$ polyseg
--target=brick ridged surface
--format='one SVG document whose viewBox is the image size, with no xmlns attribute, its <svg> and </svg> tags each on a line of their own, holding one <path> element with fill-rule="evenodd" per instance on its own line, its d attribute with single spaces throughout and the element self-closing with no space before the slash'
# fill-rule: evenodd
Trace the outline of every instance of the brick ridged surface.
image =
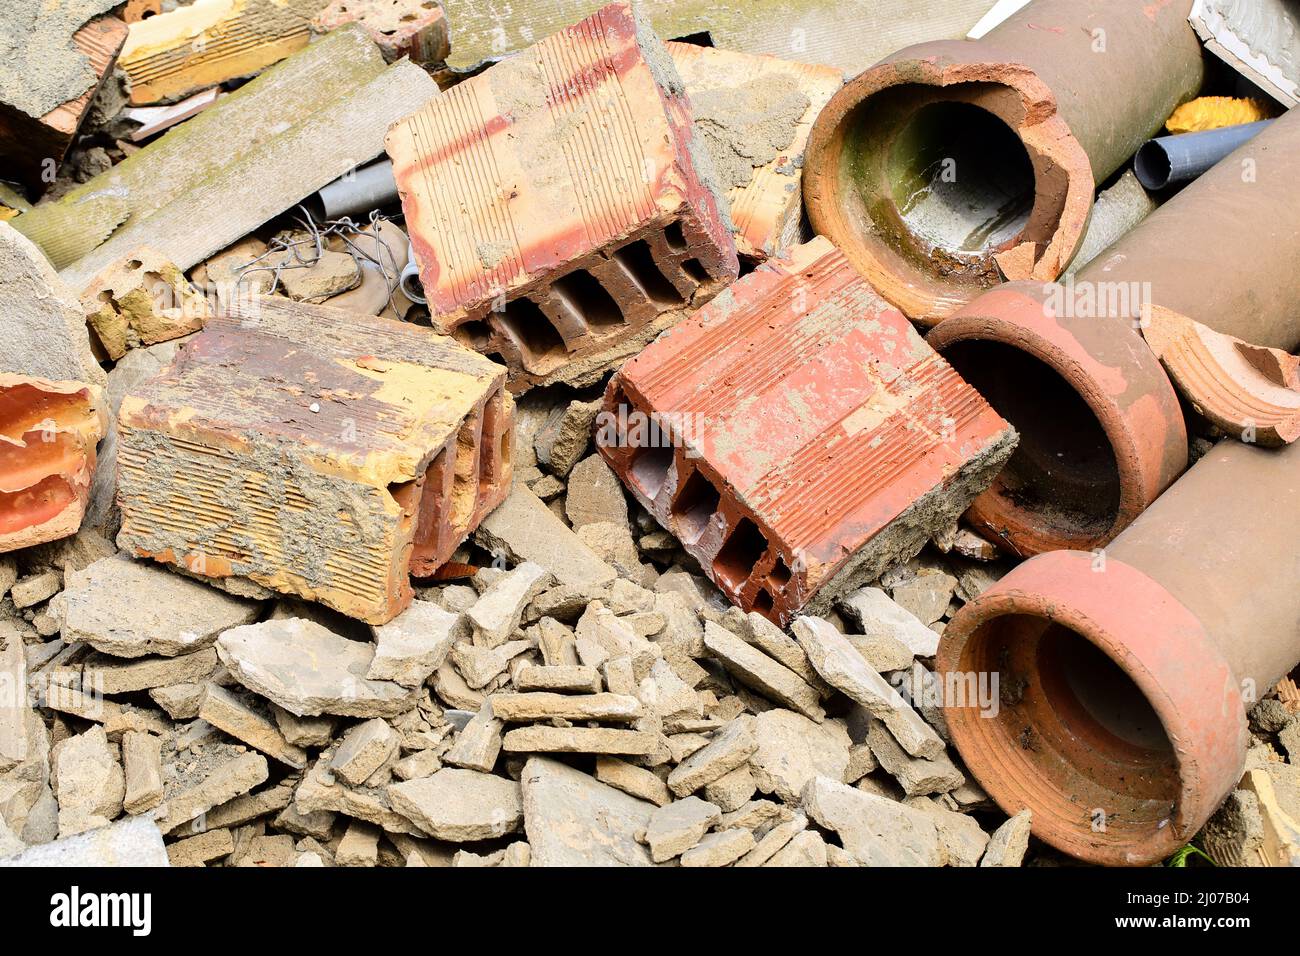
<svg viewBox="0 0 1300 956">
<path fill-rule="evenodd" d="M 499 355 L 510 368 L 512 390 L 559 381 L 587 384 L 709 298 L 738 275 L 735 245 L 719 213 L 719 197 L 694 164 L 699 146 L 682 86 L 663 47 L 625 4 L 614 4 L 457 86 L 390 130 L 387 144 L 434 325 L 485 353 Z"/>
<path fill-rule="evenodd" d="M 683 79 L 689 97 L 707 92 L 745 88 L 745 84 L 776 76 L 790 77 L 808 101 L 807 109 L 794 126 L 791 141 L 769 162 L 756 168 L 751 182 L 727 191 L 738 254 L 759 262 L 798 242 L 803 212 L 801 181 L 804 150 L 816 116 L 843 84 L 843 73 L 834 67 L 700 46 L 692 43 L 670 42 L 666 44 Z"/>
<path fill-rule="evenodd" d="M 209 323 L 162 374 L 125 397 L 120 414 L 119 499 L 123 515 L 119 547 L 211 577 L 242 577 L 279 591 L 315 600 L 373 624 L 388 621 L 411 601 L 410 574 L 430 575 L 510 489 L 514 404 L 505 389 L 505 370 L 446 337 L 394 321 L 276 299 L 256 299 Z"/>
<path fill-rule="evenodd" d="M 70 536 L 77 531 L 83 518 L 96 460 L 96 447 L 108 424 L 100 387 L 74 381 L 54 381 L 12 374 L 0 374 L 0 553 Z"/>
<path fill-rule="evenodd" d="M 91 104 L 93 98 L 105 78 L 111 73 L 128 34 L 128 25 L 114 16 L 102 16 L 87 22 L 73 36 L 73 46 L 86 56 L 97 79 L 96 83 L 82 95 L 57 107 L 38 120 L 0 101 L 0 153 L 4 156 L 6 169 L 34 183 L 40 181 L 44 161 L 49 158 L 59 163 L 66 153 Z"/>
<path fill-rule="evenodd" d="M 625 365 L 610 383 L 596 433 L 598 447 L 638 500 L 672 531 L 731 600 L 785 624 L 800 608 L 820 609 L 849 587 L 874 577 L 889 563 L 917 552 L 931 534 L 947 526 L 992 479 L 1015 445 L 1015 432 L 921 339 L 903 316 L 877 296 L 827 240 L 817 239 L 771 261 L 733 286 L 724 301 L 714 302 Z M 668 436 L 657 443 L 646 440 L 637 413 L 651 417 Z"/>
</svg>

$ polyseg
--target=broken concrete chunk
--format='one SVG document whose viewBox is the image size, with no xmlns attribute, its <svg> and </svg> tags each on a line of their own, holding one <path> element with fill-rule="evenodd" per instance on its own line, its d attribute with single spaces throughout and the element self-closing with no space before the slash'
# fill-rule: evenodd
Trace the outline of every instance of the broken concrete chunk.
<svg viewBox="0 0 1300 956">
<path fill-rule="evenodd" d="M 643 715 L 642 703 L 635 697 L 605 693 L 597 693 L 575 696 L 553 693 L 536 692 L 526 693 L 497 694 L 491 699 L 495 716 L 508 723 L 556 720 L 625 722 L 635 720 Z"/>
<path fill-rule="evenodd" d="M 758 745 L 752 733 L 749 718 L 741 717 L 732 721 L 706 745 L 693 753 L 679 764 L 670 774 L 667 781 L 669 788 L 680 797 L 686 796 L 742 765 L 755 751 Z"/>
<path fill-rule="evenodd" d="M 764 866 L 777 867 L 824 867 L 828 865 L 828 846 L 819 833 L 805 829 L 797 834 L 783 847 L 771 856 Z"/>
<path fill-rule="evenodd" d="M 116 657 L 136 658 L 151 654 L 173 657 L 192 653 L 213 643 L 220 632 L 255 619 L 261 607 L 170 571 L 120 555 L 96 561 L 82 572 L 69 572 L 64 596 L 65 618 L 63 633 L 65 641 L 82 641 L 98 650 Z"/>
<path fill-rule="evenodd" d="M 445 768 L 428 777 L 390 785 L 387 790 L 394 808 L 431 836 L 451 842 L 472 842 L 500 837 L 520 829 L 524 817 L 520 783 L 489 774 L 454 768 Z"/>
<path fill-rule="evenodd" d="M 587 525 L 610 522 L 627 529 L 628 522 L 628 509 L 622 485 L 608 465 L 599 455 L 592 455 L 578 463 L 569 475 L 565 503 L 565 512 L 570 524 L 576 531 Z"/>
<path fill-rule="evenodd" d="M 667 786 L 661 778 L 649 771 L 610 756 L 599 756 L 596 761 L 595 778 L 601 782 L 616 788 L 637 798 L 661 807 L 672 801 L 673 797 Z"/>
<path fill-rule="evenodd" d="M 171 865 L 175 867 L 190 867 L 203 866 L 208 863 L 230 855 L 234 852 L 234 843 L 230 829 L 224 828 L 210 831 L 169 844 L 166 849 Z"/>
<path fill-rule="evenodd" d="M 755 716 L 750 723 L 757 747 L 749 759 L 749 767 L 759 790 L 766 794 L 772 794 L 788 804 L 797 805 L 806 784 L 815 776 L 824 776 L 837 781 L 844 781 L 850 762 L 850 737 L 842 721 L 833 719 L 818 724 L 799 714 L 779 709 L 775 709 Z"/>
<path fill-rule="evenodd" d="M 898 604 L 882 588 L 868 587 L 857 590 L 840 600 L 838 606 L 859 628 L 868 637 L 882 635 L 901 641 L 915 656 L 932 658 L 937 651 L 939 640 L 938 636 L 913 614 Z"/>
<path fill-rule="evenodd" d="M 389 131 L 387 142 L 434 327 L 504 357 L 515 392 L 559 381 L 585 386 L 717 292 L 737 276 L 738 262 L 714 181 L 694 130 L 684 120 L 690 109 L 670 58 L 638 11 L 626 3 L 612 3 L 576 24 L 458 84 Z M 466 178 L 466 170 L 483 165 L 481 147 L 501 110 L 511 114 L 511 136 L 492 138 L 494 157 L 485 176 Z M 533 94 L 578 73 L 587 81 L 569 91 L 563 120 Z M 559 250 L 550 238 L 559 232 L 574 238 Z M 440 197 L 451 192 L 461 197 L 455 206 L 444 206 Z"/>
<path fill-rule="evenodd" d="M 932 758 L 913 757 L 904 750 L 881 721 L 873 719 L 868 731 L 868 744 L 883 769 L 896 779 L 907 796 L 914 796 L 949 792 L 965 782 L 965 777 L 943 752 Z"/>
<path fill-rule="evenodd" d="M 721 818 L 720 808 L 697 797 L 690 796 L 660 807 L 651 814 L 645 831 L 645 843 L 649 846 L 652 860 L 658 864 L 678 856 L 698 843 L 704 836 Z"/>
<path fill-rule="evenodd" d="M 746 617 L 747 632 L 741 636 L 789 669 L 824 696 L 829 696 L 830 690 L 817 673 L 796 641 L 765 617 L 752 610 Z"/>
<path fill-rule="evenodd" d="M 942 740 L 902 698 L 894 688 L 869 666 L 848 640 L 826 621 L 810 617 L 801 617 L 794 622 L 793 630 L 813 665 L 827 682 L 864 707 L 883 722 L 904 750 L 915 756 L 933 759 L 943 753 L 945 746 Z"/>
<path fill-rule="evenodd" d="M 637 835 L 645 832 L 655 806 L 596 780 L 587 774 L 549 758 L 533 757 L 526 763 L 520 780 L 524 804 L 524 823 L 531 851 L 532 865 L 539 866 L 652 866 L 648 849 L 637 841 Z"/>
<path fill-rule="evenodd" d="M 52 782 L 59 807 L 58 816 L 59 836 L 69 836 L 106 825 L 122 813 L 125 791 L 125 778 L 115 747 L 110 744 L 102 726 L 95 725 L 84 733 L 62 740 L 52 751 Z"/>
<path fill-rule="evenodd" d="M 957 867 L 975 867 L 985 853 L 990 838 L 972 816 L 948 809 L 928 798 L 920 797 L 908 801 L 908 805 L 924 810 L 932 815 L 945 851 L 947 865 Z"/>
<path fill-rule="evenodd" d="M 525 665 L 515 675 L 514 684 L 518 691 L 549 691 L 594 694 L 601 690 L 601 677 L 595 667 L 575 664 L 549 666 Z"/>
<path fill-rule="evenodd" d="M 397 754 L 400 743 L 400 736 L 384 719 L 372 718 L 349 729 L 342 739 L 329 764 L 330 769 L 350 785 L 360 785 Z"/>
<path fill-rule="evenodd" d="M 457 670 L 471 689 L 478 690 L 485 687 L 506 670 L 512 659 L 531 650 L 533 646 L 528 640 L 516 640 L 491 648 L 463 643 L 454 645 L 451 650 L 451 659 Z"/>
<path fill-rule="evenodd" d="M 503 745 L 503 721 L 496 717 L 493 705 L 494 698 L 488 698 L 457 736 L 454 745 L 444 756 L 445 762 L 451 765 L 487 773 L 494 767 Z"/>
<path fill-rule="evenodd" d="M 151 734 L 132 731 L 123 735 L 121 745 L 125 782 L 123 807 L 128 814 L 136 815 L 157 807 L 163 801 L 163 787 L 161 757 L 161 739 Z"/>
<path fill-rule="evenodd" d="M 151 819 L 143 816 L 125 819 L 110 825 L 42 845 L 30 847 L 18 855 L 0 859 L 0 867 L 59 867 L 63 868 L 116 867 L 165 867 L 170 864 L 159 826 Z"/>
<path fill-rule="evenodd" d="M 735 863 L 739 867 L 757 867 L 765 865 L 795 837 L 806 829 L 808 822 L 807 817 L 801 812 L 795 814 L 793 818 L 770 827 L 753 848 Z"/>
<path fill-rule="evenodd" d="M 366 675 L 370 679 L 389 680 L 407 687 L 418 687 L 443 663 L 455 639 L 459 636 L 461 616 L 447 611 L 429 601 L 414 601 L 409 607 L 390 622 L 373 628 L 376 646 L 375 655 Z"/>
<path fill-rule="evenodd" d="M 723 867 L 735 863 L 756 846 L 756 840 L 751 830 L 736 828 L 708 834 L 694 847 L 682 854 L 680 864 L 684 867 Z"/>
<path fill-rule="evenodd" d="M 554 475 L 563 478 L 570 472 L 589 446 L 593 424 L 601 406 L 601 401 L 583 402 L 574 399 L 566 406 L 556 409 L 538 431 L 534 442 L 538 463 Z"/>
<path fill-rule="evenodd" d="M 207 300 L 192 288 L 179 268 L 155 250 L 142 246 L 95 276 L 81 292 L 88 324 L 104 354 L 114 362 L 131 349 L 177 338 L 200 330 L 209 315 Z"/>
<path fill-rule="evenodd" d="M 26 658 L 21 632 L 9 622 L 4 621 L 0 623 L 0 774 L 29 759 L 29 721 L 36 717 L 29 704 Z"/>
<path fill-rule="evenodd" d="M 269 771 L 265 757 L 258 753 L 247 752 L 220 763 L 199 780 L 177 779 L 164 781 L 165 806 L 159 818 L 159 826 L 165 833 L 174 831 L 215 807 L 247 793 L 268 778 Z"/>
<path fill-rule="evenodd" d="M 107 656 L 99 656 L 87 662 L 82 668 L 82 686 L 107 694 L 118 694 L 184 683 L 196 683 L 205 680 L 217 667 L 218 659 L 215 651 L 210 647 L 176 657 L 153 657 L 139 658 L 129 663 L 120 663 Z"/>
<path fill-rule="evenodd" d="M 466 613 L 466 617 L 473 627 L 476 643 L 489 648 L 505 643 L 518 628 L 525 608 L 552 580 L 550 573 L 540 566 L 530 561 L 526 561 L 499 578 Z"/>
<path fill-rule="evenodd" d="M 504 391 L 504 369 L 450 340 L 399 322 L 269 297 L 232 305 L 205 327 L 166 370 L 125 397 L 119 416 L 119 496 L 123 523 L 117 544 L 140 557 L 152 557 L 209 577 L 248 579 L 279 592 L 301 595 L 372 624 L 388 623 L 412 601 L 410 574 L 428 575 L 445 562 L 478 520 L 505 495 L 509 486 L 513 403 Z M 156 501 L 209 495 L 210 508 L 168 512 L 170 523 L 160 523 Z M 285 496 L 302 504 L 284 512 Z M 219 555 L 206 542 L 220 535 Z M 268 522 L 265 514 L 293 517 Z"/>
<path fill-rule="evenodd" d="M 24 609 L 36 605 L 47 600 L 57 593 L 62 585 L 62 576 L 57 570 L 49 570 L 17 579 L 10 588 L 10 598 L 17 609 Z"/>
<path fill-rule="evenodd" d="M 1032 816 L 1029 810 L 1025 809 L 1011 817 L 994 831 L 990 838 L 984 854 L 979 863 L 980 867 L 1016 867 L 1021 866 L 1031 832 Z"/>
<path fill-rule="evenodd" d="M 388 681 L 372 680 L 366 677 L 374 655 L 373 645 L 350 640 L 308 620 L 296 618 L 267 621 L 226 630 L 216 644 L 220 659 L 241 684 L 298 716 L 317 716 L 325 713 L 353 717 L 393 717 L 412 707 L 417 692 Z"/>
<path fill-rule="evenodd" d="M 815 721 L 824 720 L 825 712 L 820 706 L 818 692 L 790 670 L 713 622 L 705 622 L 704 646 L 736 679 L 762 693 Z"/>
<path fill-rule="evenodd" d="M 521 484 L 516 483 L 506 500 L 483 520 L 475 533 L 476 542 L 491 553 L 499 554 L 516 563 L 533 562 L 551 573 L 557 581 L 592 597 L 612 583 L 617 576 L 616 571 L 579 540 L 572 530 L 533 493 Z"/>
<path fill-rule="evenodd" d="M 643 756 L 655 753 L 658 747 L 658 738 L 654 735 L 643 731 L 584 727 L 559 727 L 536 725 L 509 730 L 504 736 L 503 745 L 504 751 L 519 753 L 577 753 Z"/>
<path fill-rule="evenodd" d="M 335 861 L 338 866 L 372 867 L 378 864 L 378 847 L 381 831 L 378 827 L 358 821 L 351 821 L 335 851 Z"/>
<path fill-rule="evenodd" d="M 333 812 L 375 824 L 390 834 L 406 834 L 425 837 L 425 832 L 392 807 L 386 787 L 350 787 L 334 776 L 328 768 L 334 752 L 333 748 L 323 751 L 320 757 L 307 771 L 293 794 L 294 806 L 299 813 Z"/>
<path fill-rule="evenodd" d="M 333 741 L 338 720 L 331 716 L 298 716 L 273 703 L 270 705 L 278 728 L 288 743 L 301 747 L 326 747 Z"/>
<path fill-rule="evenodd" d="M 862 864 L 868 866 L 939 866 L 945 861 L 944 849 L 931 814 L 845 785 L 825 777 L 816 777 L 806 785 L 803 795 L 803 807 L 808 816 L 820 826 L 838 834 L 845 848 Z"/>
<path fill-rule="evenodd" d="M 748 765 L 742 765 L 705 785 L 704 789 L 705 799 L 719 806 L 724 812 L 734 811 L 747 803 L 754 795 L 759 787 Z"/>
<path fill-rule="evenodd" d="M 198 717 L 238 740 L 295 769 L 305 768 L 308 761 L 306 751 L 287 742 L 272 719 L 252 708 L 226 689 L 209 684 L 199 710 Z"/>
<path fill-rule="evenodd" d="M 927 626 L 941 620 L 947 610 L 957 584 L 957 579 L 943 572 L 927 573 L 923 572 L 892 588 L 892 600 Z"/>
</svg>

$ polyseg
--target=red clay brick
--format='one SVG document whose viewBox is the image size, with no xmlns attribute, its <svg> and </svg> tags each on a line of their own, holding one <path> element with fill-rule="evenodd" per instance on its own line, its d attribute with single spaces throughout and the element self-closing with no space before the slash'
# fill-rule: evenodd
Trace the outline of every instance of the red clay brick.
<svg viewBox="0 0 1300 956">
<path fill-rule="evenodd" d="M 83 517 L 96 460 L 96 446 L 107 424 L 101 387 L 80 382 L 54 381 L 13 374 L 0 374 L 0 553 L 66 537 L 76 532 Z"/>
<path fill-rule="evenodd" d="M 626 364 L 609 384 L 595 436 L 601 452 L 640 502 L 676 536 L 732 601 L 784 624 L 800 609 L 820 613 L 838 596 L 920 550 L 930 535 L 950 525 L 994 476 L 1015 445 L 1015 431 L 920 338 L 905 317 L 879 297 L 826 239 L 818 238 L 761 267 Z M 668 447 L 646 447 L 635 412 L 652 417 L 669 435 Z"/>
<path fill-rule="evenodd" d="M 239 577 L 323 603 L 371 623 L 385 623 L 412 600 L 409 575 L 431 575 L 489 510 L 505 499 L 511 480 L 513 402 L 504 387 L 506 370 L 445 337 L 405 323 L 271 297 L 235 305 L 229 314 L 211 320 L 162 374 L 125 397 L 120 413 L 119 498 L 124 520 L 117 544 L 125 550 L 214 578 Z"/>
<path fill-rule="evenodd" d="M 451 89 L 390 131 L 387 144 L 434 325 L 489 355 L 498 354 L 510 369 L 512 391 L 554 381 L 588 384 L 729 284 L 739 272 L 735 247 L 712 178 L 695 164 L 702 154 L 680 79 L 664 47 L 626 4 L 616 3 Z"/>
</svg>

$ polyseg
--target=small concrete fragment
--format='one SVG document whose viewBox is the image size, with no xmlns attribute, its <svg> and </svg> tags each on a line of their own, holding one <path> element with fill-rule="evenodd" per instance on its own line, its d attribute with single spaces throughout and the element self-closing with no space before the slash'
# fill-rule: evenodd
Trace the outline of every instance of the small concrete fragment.
<svg viewBox="0 0 1300 956">
<path fill-rule="evenodd" d="M 1032 816 L 1029 810 L 1025 809 L 1011 817 L 994 831 L 990 838 L 984 854 L 979 863 L 980 867 L 1017 867 L 1022 865 L 1031 832 Z"/>
<path fill-rule="evenodd" d="M 143 247 L 134 250 L 124 259 L 112 264 L 89 282 L 81 294 L 87 314 L 87 322 L 99 347 L 108 358 L 115 361 L 123 357 L 129 349 L 152 345 L 201 330 L 209 314 L 207 300 L 190 286 L 181 270 L 155 250 Z"/>
<path fill-rule="evenodd" d="M 789 805 L 797 805 L 806 784 L 816 776 L 824 776 L 837 781 L 844 781 L 850 762 L 851 740 L 842 720 L 828 720 L 818 724 L 797 713 L 774 709 L 754 717 L 750 723 L 757 747 L 749 759 L 749 766 L 759 790 L 764 793 L 774 795 Z"/>
<path fill-rule="evenodd" d="M 611 522 L 625 528 L 628 524 L 628 509 L 622 485 L 607 463 L 598 455 L 592 455 L 577 464 L 569 475 L 566 488 L 565 513 L 575 532 L 587 525 Z"/>
<path fill-rule="evenodd" d="M 350 784 L 356 786 L 363 783 L 397 754 L 400 746 L 400 736 L 384 719 L 372 718 L 349 729 L 342 738 L 329 764 L 329 769 Z"/>
<path fill-rule="evenodd" d="M 689 796 L 653 810 L 646 827 L 645 841 L 650 850 L 652 860 L 656 863 L 661 863 L 680 855 L 698 843 L 704 836 L 721 818 L 720 808 L 697 797 Z"/>
<path fill-rule="evenodd" d="M 83 571 L 69 572 L 64 593 L 64 640 L 82 641 L 102 652 L 116 657 L 137 658 L 152 654 L 173 657 L 188 655 L 212 644 L 221 632 L 256 619 L 261 607 L 256 602 L 244 600 L 161 568 L 120 555 L 96 561 Z"/>
<path fill-rule="evenodd" d="M 96 724 L 82 734 L 70 737 L 57 744 L 51 753 L 52 769 L 52 784 L 59 804 L 58 823 L 60 836 L 69 836 L 106 825 L 122 812 L 125 792 L 125 778 L 115 747 L 110 745 L 103 727 Z"/>
<path fill-rule="evenodd" d="M 944 752 L 932 758 L 913 757 L 904 750 L 881 721 L 873 719 L 868 730 L 867 741 L 880 766 L 896 780 L 908 797 L 948 792 L 961 786 L 966 779 Z"/>
<path fill-rule="evenodd" d="M 811 719 L 820 722 L 826 714 L 820 705 L 818 692 L 790 670 L 710 620 L 705 625 L 704 643 L 706 650 L 724 666 L 736 679 Z"/>
<path fill-rule="evenodd" d="M 797 868 L 824 867 L 828 865 L 828 847 L 819 833 L 805 829 L 797 834 L 783 847 L 770 857 L 764 866 Z"/>
<path fill-rule="evenodd" d="M 596 761 L 595 774 L 596 779 L 641 800 L 648 801 L 656 806 L 662 807 L 673 801 L 673 796 L 662 779 L 648 770 L 610 756 L 599 756 Z"/>
<path fill-rule="evenodd" d="M 801 812 L 795 814 L 791 820 L 781 822 L 769 828 L 755 846 L 736 862 L 736 866 L 745 868 L 764 866 L 795 837 L 806 829 L 808 822 L 807 817 Z"/>
<path fill-rule="evenodd" d="M 10 622 L 0 622 L 0 774 L 29 759 L 28 722 L 35 717 L 29 703 L 25 648 L 21 634 Z"/>
<path fill-rule="evenodd" d="M 866 637 L 882 635 L 902 641 L 912 653 L 919 657 L 933 657 L 938 648 L 939 636 L 914 615 L 898 604 L 882 588 L 868 587 L 853 592 L 841 600 L 838 606 Z"/>
<path fill-rule="evenodd" d="M 684 867 L 724 867 L 735 863 L 756 847 L 755 835 L 749 829 L 735 828 L 708 834 L 694 847 L 682 854 L 680 864 Z"/>
<path fill-rule="evenodd" d="M 506 752 L 523 753 L 577 753 L 628 756 L 646 756 L 657 752 L 659 742 L 657 736 L 643 731 L 584 727 L 560 727 L 533 725 L 507 731 L 503 739 L 503 748 Z"/>
<path fill-rule="evenodd" d="M 526 561 L 502 576 L 487 589 L 465 615 L 473 628 L 476 644 L 491 648 L 505 643 L 518 628 L 525 608 L 535 597 L 551 583 L 551 575 L 539 565 Z"/>
<path fill-rule="evenodd" d="M 603 693 L 576 695 L 536 692 L 532 693 L 498 694 L 493 696 L 492 705 L 496 716 L 507 723 L 559 720 L 582 721 L 631 722 L 643 716 L 642 704 L 636 697 Z"/>
<path fill-rule="evenodd" d="M 165 832 L 172 832 L 213 808 L 245 794 L 267 779 L 269 772 L 265 757 L 260 754 L 247 752 L 219 764 L 198 781 L 164 781 L 165 806 L 159 818 L 159 827 Z"/>
<path fill-rule="evenodd" d="M 390 622 L 373 628 L 376 646 L 374 657 L 366 675 L 370 679 L 392 681 L 406 687 L 418 687 L 442 664 L 459 632 L 460 615 L 451 613 L 428 601 L 414 601 L 409 607 Z"/>
<path fill-rule="evenodd" d="M 132 731 L 124 734 L 121 743 L 122 758 L 125 778 L 124 809 L 128 814 L 136 815 L 157 807 L 163 801 L 163 787 L 161 757 L 161 739 L 151 734 Z"/>
<path fill-rule="evenodd" d="M 372 680 L 366 677 L 375 654 L 372 644 L 349 640 L 312 621 L 290 617 L 225 630 L 216 644 L 222 662 L 241 684 L 300 717 L 327 714 L 354 717 L 393 717 L 412 707 L 416 692 L 389 681 Z"/>
<path fill-rule="evenodd" d="M 480 708 L 459 733 L 452 748 L 442 758 L 447 764 L 486 773 L 491 772 L 501 751 L 503 742 L 503 721 L 496 717 L 493 705 L 494 698 L 486 699 Z"/>
<path fill-rule="evenodd" d="M 595 694 L 601 691 L 601 676 L 595 667 L 573 664 L 548 666 L 528 665 L 521 667 L 515 675 L 514 682 L 516 689 L 522 692 L 529 691 L 548 691 L 587 694 Z"/>
<path fill-rule="evenodd" d="M 693 753 L 671 772 L 667 781 L 669 788 L 680 797 L 686 796 L 744 764 L 757 749 L 758 745 L 752 733 L 749 719 L 741 717 L 732 721 L 707 744 Z"/>
<path fill-rule="evenodd" d="M 520 829 L 523 819 L 523 808 L 520 785 L 512 780 L 463 769 L 445 768 L 429 777 L 390 785 L 387 789 L 394 808 L 434 838 L 453 842 L 472 842 L 500 837 Z"/>
<path fill-rule="evenodd" d="M 201 866 L 230 855 L 234 852 L 234 843 L 230 829 L 223 828 L 209 831 L 169 844 L 166 849 L 168 858 L 173 867 L 192 867 Z"/>
</svg>

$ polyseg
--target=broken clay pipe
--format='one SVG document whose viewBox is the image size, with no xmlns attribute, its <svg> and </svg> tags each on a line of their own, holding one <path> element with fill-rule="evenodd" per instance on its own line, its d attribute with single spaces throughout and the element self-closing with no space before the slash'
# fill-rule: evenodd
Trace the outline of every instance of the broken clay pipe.
<svg viewBox="0 0 1300 956">
<path fill-rule="evenodd" d="M 815 123 L 806 154 L 804 193 L 814 230 L 835 242 L 881 294 L 919 323 L 934 324 L 1003 278 L 1052 281 L 1066 268 L 1084 233 L 1095 187 L 1124 163 L 1180 103 L 1198 93 L 1204 73 L 1200 46 L 1187 20 L 1191 0 L 1144 5 L 1127 0 L 1078 3 L 1074 0 L 1036 0 L 978 41 L 939 41 L 908 47 L 852 80 L 829 103 Z"/>
<path fill-rule="evenodd" d="M 0 375 L 0 552 L 7 552 L 66 537 L 77 532 L 84 514 L 96 460 L 96 447 L 108 424 L 101 387 L 76 381 L 55 381 L 7 373 Z"/>
<path fill-rule="evenodd" d="M 1294 267 L 1300 252 L 1300 197 L 1294 185 L 1300 177 L 1300 116 L 1284 115 L 1182 191 L 1079 274 L 1076 284 L 1087 280 L 1099 289 L 1129 291 L 1127 317 L 1141 320 L 1144 339 L 1162 361 L 1172 381 L 1196 411 L 1225 432 L 1263 445 L 1279 445 L 1300 438 L 1300 364 L 1291 353 L 1300 348 L 1300 271 Z"/>
<path fill-rule="evenodd" d="M 1157 360 L 1128 319 L 1074 308 L 1073 285 L 1015 282 L 992 289 L 931 330 L 926 340 L 1020 432 L 1020 443 L 1006 467 L 967 512 L 967 519 L 979 533 L 1020 557 L 1063 548 L 1088 550 L 1111 541 L 1174 481 L 1187 465 L 1187 433 L 1176 393 Z"/>
<path fill-rule="evenodd" d="M 1031 809 L 1034 835 L 1067 853 L 1097 864 L 1147 865 L 1167 856 L 1192 838 L 1241 777 L 1248 739 L 1245 710 L 1298 662 L 1300 643 L 1300 449 L 1294 445 L 1277 452 L 1226 440 L 1215 447 L 1100 555 L 1065 550 L 1032 558 L 966 605 L 948 624 L 937 656 L 947 687 L 953 674 L 998 673 L 1001 706 L 994 714 L 954 699 L 945 701 L 945 715 L 954 741 L 971 773 L 1008 814 Z"/>
</svg>

